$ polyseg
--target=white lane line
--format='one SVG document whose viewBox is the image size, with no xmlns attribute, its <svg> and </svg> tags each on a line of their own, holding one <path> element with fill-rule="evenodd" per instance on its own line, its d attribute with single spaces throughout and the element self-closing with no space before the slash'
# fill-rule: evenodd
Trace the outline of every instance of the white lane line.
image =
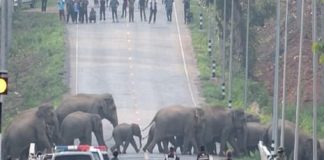
<svg viewBox="0 0 324 160">
<path fill-rule="evenodd" d="M 76 37 L 75 52 L 76 52 L 75 55 L 76 59 L 75 57 L 75 94 L 79 93 L 78 92 L 78 60 L 79 44 L 79 24 L 77 24 L 76 27 Z"/>
<path fill-rule="evenodd" d="M 194 96 L 191 83 L 190 84 L 190 79 L 187 67 L 186 60 L 183 47 L 182 42 L 182 40 L 180 30 L 177 14 L 176 5 L 176 3 L 174 3 L 175 12 L 175 16 L 177 27 L 179 42 L 181 49 L 182 58 L 183 62 L 184 70 L 186 75 L 187 83 L 191 97 L 193 103 L 196 108 L 197 106 L 197 104 L 195 99 Z"/>
</svg>

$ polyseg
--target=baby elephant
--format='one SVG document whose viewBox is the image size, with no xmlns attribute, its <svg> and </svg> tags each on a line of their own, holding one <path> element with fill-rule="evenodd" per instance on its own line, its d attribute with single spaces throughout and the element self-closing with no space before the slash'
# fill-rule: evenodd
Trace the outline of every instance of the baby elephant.
<svg viewBox="0 0 324 160">
<path fill-rule="evenodd" d="M 142 141 L 141 143 L 142 138 L 141 131 L 139 125 L 134 123 L 130 124 L 123 123 L 118 125 L 114 128 L 112 135 L 114 139 L 115 143 L 111 148 L 112 153 L 116 148 L 120 153 L 120 145 L 123 145 L 123 153 L 125 154 L 129 144 L 130 142 L 131 144 L 137 153 L 139 152 L 139 148 L 143 147 L 142 146 Z M 138 149 L 134 139 L 133 135 L 134 136 L 137 136 L 139 139 L 140 146 Z"/>
</svg>

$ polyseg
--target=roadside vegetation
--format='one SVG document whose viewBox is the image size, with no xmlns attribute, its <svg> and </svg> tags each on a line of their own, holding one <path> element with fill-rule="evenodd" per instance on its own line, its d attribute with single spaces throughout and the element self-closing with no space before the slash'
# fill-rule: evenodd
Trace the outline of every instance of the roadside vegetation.
<svg viewBox="0 0 324 160">
<path fill-rule="evenodd" d="M 35 107 L 44 102 L 54 102 L 55 105 L 67 89 L 62 80 L 65 74 L 64 69 L 64 59 L 66 50 L 64 40 L 64 25 L 59 20 L 56 14 L 32 12 L 24 12 L 23 10 L 19 10 L 14 13 L 13 23 L 12 42 L 10 53 L 7 55 L 8 61 L 7 67 L 9 74 L 9 80 L 10 84 L 9 89 L 9 93 L 5 100 L 5 104 L 3 112 L 4 118 L 4 126 L 7 126 L 12 118 L 18 113 L 30 108 Z M 37 3 L 36 7 L 40 5 Z"/>
<path fill-rule="evenodd" d="M 208 106 L 222 106 L 227 107 L 228 103 L 227 95 L 222 98 L 222 91 L 221 87 L 223 70 L 222 69 L 222 59 L 221 44 L 223 16 L 223 1 L 216 0 L 216 10 L 209 9 L 210 14 L 217 18 L 211 21 L 212 30 L 216 27 L 217 33 L 212 36 L 214 46 L 212 56 L 210 57 L 207 50 L 208 42 L 208 7 L 202 5 L 197 1 L 191 1 L 191 10 L 194 16 L 193 22 L 190 25 L 193 46 L 196 56 L 198 67 L 200 72 L 201 88 L 201 92 Z M 269 93 L 263 81 L 259 81 L 255 78 L 254 73 L 258 57 L 262 56 L 262 53 L 256 53 L 256 49 L 260 42 L 260 40 L 269 37 L 260 37 L 256 31 L 258 27 L 262 26 L 268 21 L 275 18 L 275 1 L 269 0 L 258 0 L 251 4 L 251 16 L 249 50 L 250 50 L 249 63 L 248 101 L 248 112 L 260 114 L 262 123 L 267 123 L 271 122 L 272 110 L 272 93 Z M 232 96 L 233 106 L 236 108 L 243 108 L 244 104 L 245 58 L 245 52 L 246 12 L 246 2 L 235 1 L 235 10 L 234 14 L 235 28 L 234 27 L 235 36 L 233 46 L 233 59 Z M 300 114 L 300 126 L 306 133 L 311 134 L 312 128 L 312 104 L 304 102 L 302 106 Z M 225 71 L 226 94 L 228 94 L 228 66 L 230 39 L 230 17 L 231 5 L 229 1 L 227 5 L 227 33 Z M 288 102 L 286 109 L 286 118 L 294 123 L 295 120 L 295 102 Z M 319 138 L 324 138 L 324 117 L 318 116 L 318 134 Z M 212 79 L 212 60 L 216 59 L 216 80 Z M 199 28 L 199 16 L 201 12 L 204 16 L 204 23 L 202 32 Z M 239 158 L 242 160 L 257 160 L 261 158 L 257 154 L 250 157 Z M 319 45 L 313 47 L 323 51 L 319 62 L 323 64 L 323 60 L 324 46 Z M 324 114 L 324 106 L 318 105 L 318 115 Z M 279 117 L 281 117 L 281 103 L 279 103 Z M 213 9 L 215 4 L 211 4 Z M 267 60 L 272 62 L 272 59 Z"/>
</svg>

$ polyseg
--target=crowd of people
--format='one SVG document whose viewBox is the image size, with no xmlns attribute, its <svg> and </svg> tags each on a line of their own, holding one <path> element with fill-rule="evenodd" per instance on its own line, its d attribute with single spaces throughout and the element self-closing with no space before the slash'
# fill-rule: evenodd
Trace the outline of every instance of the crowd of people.
<svg viewBox="0 0 324 160">
<path fill-rule="evenodd" d="M 91 7 L 89 14 L 88 13 L 89 4 L 89 0 L 57 0 L 57 6 L 59 13 L 59 17 L 61 21 L 65 21 L 66 23 L 70 23 L 70 19 L 72 23 L 92 23 L 92 22 L 96 23 L 97 18 L 96 9 L 94 8 L 99 8 L 99 21 L 106 21 L 106 12 L 111 10 L 112 19 L 113 23 L 118 22 L 118 16 L 117 12 L 119 5 L 119 0 L 94 0 L 94 6 Z M 149 18 L 148 23 L 156 23 L 157 7 L 157 0 L 138 0 L 138 7 L 140 11 L 140 20 L 147 22 L 146 13 L 146 9 L 149 9 Z M 127 15 L 127 9 L 128 11 L 128 21 L 132 23 L 133 21 L 134 23 L 135 0 L 122 0 L 122 10 L 121 17 L 126 19 Z M 162 0 L 162 4 L 164 5 L 166 12 L 166 17 L 168 22 L 172 22 L 172 12 L 173 8 L 174 0 Z M 184 22 L 188 24 L 188 16 L 190 12 L 190 0 L 183 0 L 184 12 Z M 47 10 L 42 7 L 42 11 Z"/>
</svg>

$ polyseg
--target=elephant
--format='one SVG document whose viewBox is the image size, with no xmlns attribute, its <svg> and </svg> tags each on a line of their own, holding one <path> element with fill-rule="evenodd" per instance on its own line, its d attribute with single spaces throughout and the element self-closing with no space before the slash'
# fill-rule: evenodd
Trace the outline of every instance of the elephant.
<svg viewBox="0 0 324 160">
<path fill-rule="evenodd" d="M 312 159 L 312 142 L 312 138 L 300 130 L 299 133 L 299 137 L 298 142 L 299 140 L 298 156 L 298 160 L 301 160 Z M 287 159 L 293 158 L 294 147 L 295 125 L 295 124 L 287 120 L 285 120 L 285 132 L 284 137 L 285 135 L 284 150 L 288 158 Z M 269 125 L 266 132 L 263 137 L 263 141 L 266 146 L 271 147 L 272 135 L 272 125 Z M 279 120 L 278 123 L 278 136 L 281 132 L 281 120 Z M 320 150 L 320 145 L 318 141 L 318 153 Z M 278 143 L 279 141 L 280 135 L 278 138 Z"/>
<path fill-rule="evenodd" d="M 137 153 L 139 152 L 139 148 L 143 147 L 142 146 L 142 139 L 141 130 L 138 124 L 133 123 L 131 124 L 124 123 L 117 125 L 114 129 L 112 135 L 114 139 L 115 143 L 111 148 L 112 153 L 117 147 L 118 152 L 120 152 L 120 145 L 124 144 L 123 145 L 123 153 L 125 154 L 129 144 L 130 142 L 131 144 Z M 133 136 L 138 136 L 140 145 L 138 149 Z"/>
<path fill-rule="evenodd" d="M 99 145 L 101 145 L 106 146 L 104 141 L 101 117 L 97 114 L 88 113 L 79 111 L 72 113 L 65 117 L 61 125 L 62 144 L 65 145 L 73 145 L 74 143 L 74 139 L 78 138 L 80 140 L 80 144 L 86 144 L 91 145 L 92 138 L 92 134 L 91 133 L 93 132 L 97 139 Z"/>
<path fill-rule="evenodd" d="M 162 141 L 167 141 L 163 143 L 169 143 L 169 142 L 174 146 L 175 152 L 179 146 L 182 153 L 183 150 L 182 149 L 183 141 L 183 137 L 178 136 L 178 137 L 171 136 L 173 137 L 168 137 L 161 141 L 157 143 L 158 147 L 159 154 L 160 153 L 164 153 L 164 149 L 165 150 L 162 146 Z M 147 149 L 147 148 L 152 141 L 153 139 L 155 127 L 155 124 L 151 124 L 153 125 L 151 126 L 149 132 L 147 136 L 147 142 L 145 146 L 143 148 L 144 153 Z"/>
<path fill-rule="evenodd" d="M 46 126 L 49 125 L 56 126 L 56 118 L 53 109 L 53 105 L 49 103 L 44 103 L 35 108 L 30 109 L 23 112 L 17 115 L 11 123 L 6 129 L 3 134 L 2 147 L 2 157 L 10 157 L 13 159 L 17 159 L 24 160 L 28 158 L 28 150 L 30 143 L 35 143 L 37 151 L 43 152 L 51 152 L 52 148 L 51 149 L 52 145 L 49 139 Z"/>
<path fill-rule="evenodd" d="M 153 119 L 150 123 L 144 130 L 150 126 L 154 123 L 155 127 L 153 137 L 151 143 L 147 146 L 147 151 L 151 153 L 155 145 L 166 138 L 176 136 L 183 136 L 183 145 L 184 153 L 187 153 L 189 150 L 189 145 L 193 146 L 196 152 L 198 151 L 197 146 L 196 134 L 197 130 L 201 129 L 201 120 L 204 115 L 204 111 L 200 108 L 196 108 L 184 107 L 179 105 L 175 105 L 160 109 L 156 114 Z M 163 140 L 164 153 L 167 153 L 167 142 Z"/>
<path fill-rule="evenodd" d="M 106 119 L 109 120 L 114 127 L 118 125 L 118 120 L 116 108 L 112 95 L 107 93 L 108 94 L 83 94 L 71 95 L 64 98 L 63 99 L 61 105 L 56 109 L 56 113 L 60 124 L 61 124 L 64 118 L 71 113 L 78 111 L 81 111 L 89 113 L 99 114 L 102 119 Z"/>
<path fill-rule="evenodd" d="M 320 145 L 320 154 L 318 156 L 319 158 L 317 159 L 322 160 L 324 160 L 324 139 L 320 139 L 319 141 Z"/>
<path fill-rule="evenodd" d="M 240 146 L 240 150 L 246 151 L 244 152 L 249 155 L 250 155 L 250 152 L 256 152 L 254 151 L 258 150 L 258 145 L 259 141 L 262 141 L 263 137 L 267 130 L 267 126 L 257 122 L 247 122 L 246 127 L 247 135 L 246 142 L 246 146 L 243 146 L 239 144 L 236 145 Z M 241 148 L 244 147 L 246 148 Z"/>
<path fill-rule="evenodd" d="M 200 145 L 211 146 L 207 148 L 215 148 L 215 142 L 220 142 L 220 155 L 224 155 L 226 151 L 226 145 L 228 141 L 231 144 L 236 154 L 240 153 L 239 145 L 234 141 L 239 140 L 242 145 L 245 146 L 244 142 L 247 136 L 246 129 L 246 125 L 245 114 L 242 109 L 226 109 L 219 107 L 209 107 L 204 109 L 205 115 L 203 121 L 202 125 L 203 125 L 202 130 L 199 130 L 198 134 Z M 237 130 L 241 132 L 241 134 L 236 134 Z M 215 152 L 210 150 L 209 150 L 211 152 Z"/>
</svg>

